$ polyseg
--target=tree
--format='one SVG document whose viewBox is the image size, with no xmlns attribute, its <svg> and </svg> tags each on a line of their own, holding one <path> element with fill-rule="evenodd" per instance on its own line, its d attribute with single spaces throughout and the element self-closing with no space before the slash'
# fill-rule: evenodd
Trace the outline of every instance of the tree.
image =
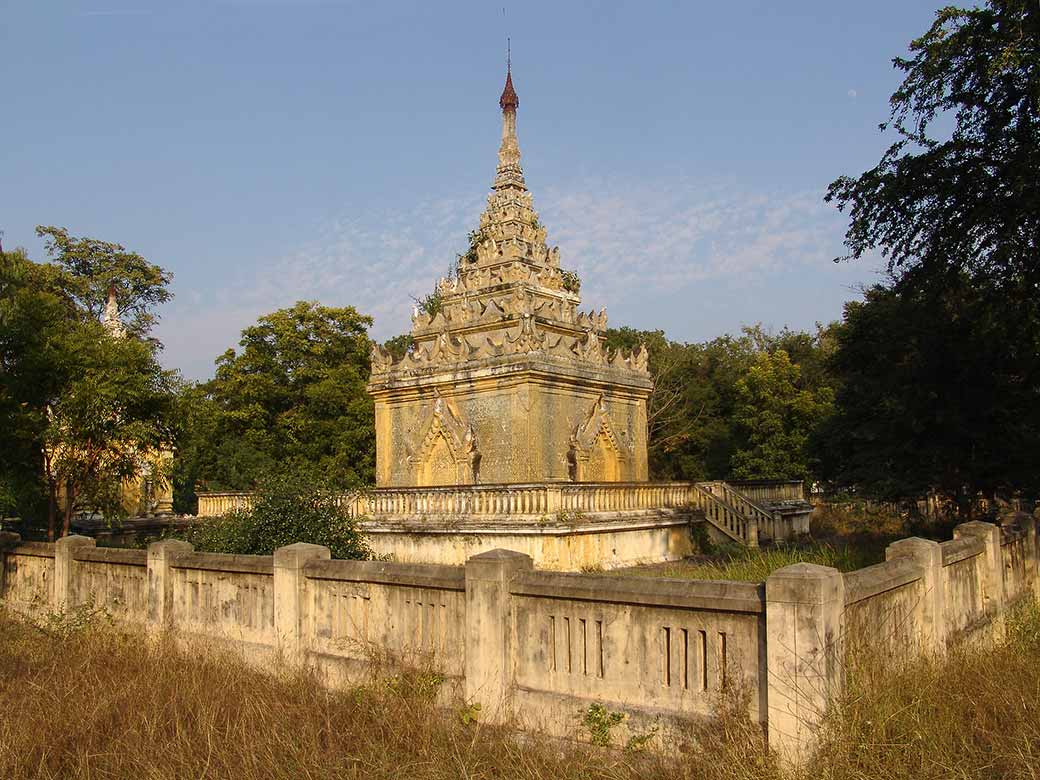
<svg viewBox="0 0 1040 780">
<path fill-rule="evenodd" d="M 365 387 L 370 373 L 368 328 L 373 321 L 350 307 L 332 308 L 313 302 L 300 302 L 262 317 L 243 331 L 239 351 L 229 350 L 217 359 L 216 378 L 186 392 L 186 403 L 195 407 L 188 420 L 190 427 L 180 445 L 177 482 L 182 503 L 196 480 L 204 479 L 208 488 L 251 489 L 269 472 L 279 467 L 311 472 L 340 488 L 372 483 L 375 447 L 373 407 Z"/>
<path fill-rule="evenodd" d="M 943 8 L 926 34 L 910 43 L 911 58 L 896 58 L 893 65 L 907 75 L 891 99 L 891 115 L 881 129 L 892 129 L 899 135 L 875 167 L 854 178 L 843 176 L 832 183 L 826 198 L 851 214 L 845 241 L 849 260 L 879 248 L 895 277 L 915 269 L 914 284 L 948 284 L 966 275 L 1004 291 L 1036 296 L 1040 237 L 1040 6 L 1033 0 L 989 0 L 981 8 Z"/>
<path fill-rule="evenodd" d="M 173 276 L 160 267 L 147 262 L 140 254 L 126 250 L 122 245 L 89 238 L 70 237 L 66 229 L 49 226 L 37 226 L 37 235 L 47 238 L 45 245 L 48 252 L 67 273 L 66 289 L 89 319 L 100 319 L 108 299 L 110 290 L 114 290 L 119 304 L 119 315 L 129 335 L 140 337 L 147 334 L 157 319 L 153 309 L 171 298 L 167 287 Z"/>
<path fill-rule="evenodd" d="M 975 496 L 1007 494 L 1020 489 L 1036 491 L 1040 481 L 1035 468 L 1035 450 L 1040 437 L 1040 392 L 1022 376 L 1019 334 L 1009 331 L 1009 320 L 993 307 L 991 293 L 964 279 L 956 287 L 926 292 L 913 285 L 876 286 L 866 292 L 865 301 L 847 303 L 843 325 L 837 331 L 838 347 L 832 359 L 833 370 L 843 378 L 836 400 L 836 414 L 819 430 L 814 448 L 821 462 L 823 476 L 836 486 L 891 501 L 937 493 L 956 502 L 962 514 L 967 513 Z"/>
<path fill-rule="evenodd" d="M 109 518 L 125 515 L 122 499 L 123 484 L 138 475 L 146 455 L 168 447 L 175 437 L 172 420 L 173 398 L 173 376 L 160 367 L 149 342 L 114 336 L 100 324 L 89 320 L 71 331 L 64 346 L 68 381 L 48 406 L 48 424 L 44 432 L 44 446 L 49 462 L 48 475 L 62 490 L 65 503 L 61 534 L 68 535 L 72 514 L 78 509 L 96 509 Z"/>
<path fill-rule="evenodd" d="M 299 542 L 328 546 L 333 558 L 362 560 L 372 557 L 372 552 L 359 529 L 356 520 L 346 515 L 339 503 L 339 491 L 321 480 L 301 475 L 294 471 L 277 471 L 268 475 L 259 482 L 250 508 L 235 510 L 218 518 L 208 518 L 192 527 L 185 537 L 200 551 L 231 554 L 270 555 L 280 547 Z"/>
<path fill-rule="evenodd" d="M 638 331 L 628 328 L 607 330 L 608 347 L 630 349 L 646 342 L 649 353 L 649 369 L 655 385 L 648 404 L 650 473 L 655 479 L 719 479 L 733 476 L 733 459 L 738 452 L 749 450 L 752 426 L 740 425 L 739 414 L 750 420 L 740 387 L 761 358 L 785 349 L 798 372 L 797 390 L 829 390 L 835 384 L 825 357 L 833 348 L 833 327 L 818 327 L 815 334 L 785 329 L 774 335 L 758 325 L 744 328 L 739 336 L 723 336 L 698 345 L 669 341 L 661 331 Z M 770 469 L 760 473 L 749 462 L 740 470 L 743 476 L 765 477 L 774 475 Z M 774 447 L 782 448 L 790 442 L 777 442 Z M 762 438 L 758 446 L 771 446 Z"/>
<path fill-rule="evenodd" d="M 1032 0 L 991 0 L 974 9 L 940 9 L 930 29 L 910 45 L 911 57 L 893 60 L 905 79 L 891 98 L 891 117 L 882 127 L 899 135 L 875 167 L 855 178 L 841 177 L 831 184 L 826 198 L 851 215 L 845 242 L 848 260 L 879 250 L 888 260 L 890 281 L 867 292 L 864 302 L 847 308 L 834 364 L 844 383 L 837 400 L 838 414 L 820 437 L 819 451 L 827 473 L 838 484 L 891 498 L 911 498 L 933 489 L 957 500 L 963 513 L 975 495 L 1036 488 L 1036 478 L 1020 461 L 1039 444 L 1036 408 L 1040 407 L 1040 154 L 1040 6 Z"/>
<path fill-rule="evenodd" d="M 47 511 L 48 494 L 43 476 L 45 472 L 43 437 L 48 424 L 47 402 L 59 394 L 67 375 L 62 367 L 65 361 L 64 335 L 77 321 L 76 305 L 66 291 L 62 273 L 56 266 L 31 262 L 23 249 L 0 253 L 0 481 L 5 501 L 4 510 L 25 517 L 41 515 Z"/>
<path fill-rule="evenodd" d="M 743 434 L 746 443 L 734 453 L 731 462 L 733 476 L 746 479 L 809 479 L 811 472 L 807 443 L 810 435 L 832 412 L 833 391 L 826 385 L 809 388 L 801 388 L 801 368 L 792 362 L 786 350 L 778 349 L 773 352 L 760 352 L 747 372 L 736 384 L 737 400 L 734 417 L 737 428 Z"/>
<path fill-rule="evenodd" d="M 60 262 L 36 264 L 22 250 L 0 256 L 0 481 L 19 512 L 28 519 L 39 515 L 41 505 L 46 506 L 48 534 L 53 539 L 60 493 L 64 495 L 64 531 L 76 509 L 93 508 L 120 511 L 113 499 L 137 455 L 172 436 L 169 409 L 172 375 L 162 371 L 155 357 L 159 342 L 141 339 L 155 318 L 147 302 L 167 300 L 168 273 L 114 244 L 87 239 L 70 239 L 64 229 L 38 228 L 40 234 L 53 236 L 49 246 Z M 126 338 L 117 338 L 99 322 L 101 291 L 111 287 L 133 290 Z M 131 281 L 123 286 L 119 280 L 124 272 Z"/>
</svg>

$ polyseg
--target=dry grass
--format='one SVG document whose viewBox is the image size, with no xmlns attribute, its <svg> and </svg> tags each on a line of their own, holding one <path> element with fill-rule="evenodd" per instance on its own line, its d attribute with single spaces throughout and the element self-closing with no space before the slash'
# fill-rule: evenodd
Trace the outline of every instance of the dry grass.
<svg viewBox="0 0 1040 780">
<path fill-rule="evenodd" d="M 805 776 L 838 780 L 996 780 L 1035 780 L 1040 777 L 1040 610 L 1035 603 L 1017 611 L 1009 621 L 1008 639 L 994 648 L 959 647 L 942 659 L 921 659 L 902 668 L 894 668 L 891 657 L 861 659 L 850 672 L 848 691 L 824 732 L 823 744 Z"/>
<path fill-rule="evenodd" d="M 373 683 L 347 691 L 326 691 L 308 674 L 264 675 L 227 654 L 182 649 L 93 621 L 54 623 L 43 630 L 0 614 L 0 777 L 11 780 L 27 778 L 475 778 L 628 779 L 781 780 L 785 777 L 765 752 L 758 730 L 741 716 L 731 697 L 721 699 L 719 720 L 710 727 L 693 728 L 663 751 L 633 752 L 523 734 L 467 721 L 459 711 L 436 706 L 429 686 Z M 1008 642 L 992 649 L 960 649 L 942 661 L 923 660 L 898 670 L 885 663 L 861 663 L 850 673 L 849 691 L 822 732 L 823 746 L 810 766 L 786 780 L 963 779 L 1040 778 L 1040 611 L 1034 607 L 1013 620 Z"/>
<path fill-rule="evenodd" d="M 644 565 L 619 569 L 610 572 L 624 576 L 661 577 L 697 580 L 732 580 L 758 582 L 763 581 L 775 570 L 797 563 L 812 563 L 849 571 L 882 562 L 886 545 L 908 535 L 909 528 L 905 518 L 891 511 L 852 509 L 842 506 L 823 505 L 813 512 L 810 537 L 789 543 L 753 549 L 734 544 L 715 546 L 701 541 L 703 554 L 676 562 Z"/>
<path fill-rule="evenodd" d="M 535 736 L 467 721 L 462 710 L 435 706 L 435 685 L 388 684 L 386 679 L 346 691 L 327 691 L 309 674 L 267 675 L 226 654 L 193 652 L 93 621 L 70 628 L 52 625 L 47 632 L 0 614 L 0 779 L 19 780 L 26 778 L 130 778 L 146 780 L 176 778 L 550 778 L 554 780 L 664 778 L 734 780 L 771 777 L 759 730 L 736 712 L 725 713 L 719 724 L 692 730 L 674 752 L 628 751 Z M 707 752 L 692 753 L 693 740 L 703 745 Z"/>
<path fill-rule="evenodd" d="M 609 573 L 624 576 L 659 577 L 696 580 L 731 580 L 757 582 L 764 581 L 773 571 L 792 564 L 805 562 L 834 567 L 846 572 L 876 563 L 884 559 L 850 546 L 841 547 L 826 543 L 807 542 L 801 544 L 753 549 L 730 545 L 710 556 L 701 556 L 671 563 L 651 564 L 613 570 Z"/>
</svg>

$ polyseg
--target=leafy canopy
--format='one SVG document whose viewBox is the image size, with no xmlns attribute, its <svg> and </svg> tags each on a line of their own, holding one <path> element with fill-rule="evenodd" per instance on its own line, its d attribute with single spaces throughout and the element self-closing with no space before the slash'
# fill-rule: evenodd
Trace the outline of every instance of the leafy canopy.
<svg viewBox="0 0 1040 780">
<path fill-rule="evenodd" d="M 962 273 L 1000 287 L 1027 282 L 1036 291 L 1040 236 L 1040 6 L 1033 0 L 990 0 L 978 8 L 945 7 L 938 12 L 930 30 L 910 44 L 911 57 L 894 59 L 894 64 L 906 77 L 892 97 L 890 121 L 880 126 L 899 135 L 875 167 L 854 178 L 843 176 L 832 183 L 826 198 L 851 214 L 845 241 L 849 260 L 879 249 L 895 275 L 918 268 L 915 283 Z"/>
<path fill-rule="evenodd" d="M 933 491 L 965 504 L 979 493 L 990 496 L 1040 488 L 1034 454 L 1040 438 L 1040 399 L 1036 386 L 1023 381 L 1020 335 L 987 290 L 966 282 L 934 293 L 902 285 L 871 288 L 862 302 L 847 303 L 843 325 L 837 331 L 838 348 L 833 357 L 833 369 L 843 380 L 837 395 L 835 415 L 820 429 L 814 446 L 822 466 L 822 476 L 839 486 L 888 500 L 920 496 Z"/>
<path fill-rule="evenodd" d="M 265 474 L 277 468 L 307 469 L 342 489 L 371 482 L 374 474 L 374 411 L 365 387 L 370 370 L 368 329 L 373 321 L 349 306 L 338 308 L 302 301 L 259 318 L 258 323 L 243 330 L 239 351 L 229 350 L 218 358 L 215 379 L 186 390 L 183 401 L 188 431 L 182 442 L 176 482 L 182 506 L 197 482 L 204 479 L 207 489 L 252 489 Z"/>
<path fill-rule="evenodd" d="M 110 289 L 115 291 L 119 306 L 119 314 L 130 335 L 141 337 L 148 333 L 156 321 L 155 308 L 172 297 L 167 288 L 173 276 L 160 267 L 149 263 L 138 253 L 126 250 L 122 245 L 89 238 L 78 238 L 70 236 L 65 228 L 37 226 L 37 235 L 46 238 L 45 248 L 66 273 L 65 288 L 88 318 L 99 319 L 103 313 Z"/>
<path fill-rule="evenodd" d="M 73 512 L 95 508 L 111 515 L 123 514 L 118 497 L 122 480 L 136 472 L 139 455 L 150 448 L 168 445 L 174 436 L 172 409 L 174 375 L 161 369 L 157 361 L 158 342 L 141 339 L 156 318 L 150 307 L 169 298 L 169 274 L 116 244 L 88 239 L 72 239 L 64 229 L 39 227 L 38 233 L 52 237 L 47 246 L 58 258 L 58 263 L 33 263 L 22 250 L 0 254 L 0 487 L 0 496 L 25 519 L 36 522 L 46 511 L 51 536 L 60 492 L 64 497 L 65 532 Z M 128 337 L 116 339 L 98 320 L 110 285 L 127 291 Z"/>
</svg>

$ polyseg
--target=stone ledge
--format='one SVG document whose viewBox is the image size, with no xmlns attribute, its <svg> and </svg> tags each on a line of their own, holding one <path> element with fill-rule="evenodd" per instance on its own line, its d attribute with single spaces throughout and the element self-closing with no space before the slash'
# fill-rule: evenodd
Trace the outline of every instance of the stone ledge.
<svg viewBox="0 0 1040 780">
<path fill-rule="evenodd" d="M 382 518 L 361 523 L 360 530 L 366 534 L 396 533 L 510 535 L 552 536 L 597 533 L 612 531 L 634 531 L 666 527 L 678 527 L 704 522 L 703 512 L 697 511 L 674 510 L 643 510 L 621 513 L 590 513 L 583 516 L 587 522 L 547 521 L 543 523 L 535 516 L 519 517 L 515 515 L 487 516 L 460 515 L 456 516 L 409 516 L 390 519 Z"/>
<path fill-rule="evenodd" d="M 273 576 L 274 566 L 273 556 L 230 555 L 226 554 L 193 552 L 189 553 L 179 553 L 171 556 L 170 564 L 171 568 L 246 573 L 252 573 Z"/>
<path fill-rule="evenodd" d="M 675 580 L 660 578 L 633 578 L 575 573 L 536 571 L 519 574 L 509 591 L 515 595 L 657 606 L 673 608 L 703 609 L 760 614 L 765 611 L 765 587 L 763 583 Z"/>
<path fill-rule="evenodd" d="M 917 581 L 924 577 L 925 569 L 921 564 L 908 557 L 898 558 L 844 574 L 845 588 L 845 605 L 850 605 Z"/>
<path fill-rule="evenodd" d="M 74 550 L 72 556 L 74 561 L 109 563 L 126 565 L 147 566 L 147 550 L 113 548 L 79 547 Z"/>
<path fill-rule="evenodd" d="M 358 582 L 392 585 L 403 585 L 417 587 L 461 591 L 465 589 L 465 572 L 463 567 L 431 564 L 422 564 L 388 563 L 380 561 L 316 560 L 305 564 L 303 568 L 304 576 L 311 579 Z"/>
</svg>

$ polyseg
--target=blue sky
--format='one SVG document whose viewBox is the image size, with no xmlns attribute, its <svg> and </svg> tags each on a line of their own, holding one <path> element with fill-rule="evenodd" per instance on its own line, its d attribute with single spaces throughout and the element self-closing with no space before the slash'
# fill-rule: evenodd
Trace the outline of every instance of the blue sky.
<svg viewBox="0 0 1040 780">
<path fill-rule="evenodd" d="M 522 3 L 447 3 L 255 0 L 149 3 L 132 0 L 0 2 L 0 177 L 0 223 L 6 247 L 25 246 L 36 260 L 45 257 L 33 226 L 52 223 L 86 236 L 120 242 L 173 272 L 175 299 L 160 311 L 165 363 L 194 379 L 211 376 L 214 361 L 257 316 L 302 299 L 355 307 L 375 317 L 374 337 L 386 338 L 408 329 L 411 295 L 423 295 L 447 269 L 479 217 L 496 164 L 506 34 L 512 38 L 514 79 L 520 99 L 518 126 L 527 183 L 564 265 L 580 272 L 584 307 L 607 308 L 611 324 L 663 329 L 672 338 L 699 342 L 753 323 L 804 328 L 839 317 L 843 302 L 876 278 L 877 260 L 836 266 L 846 219 L 822 200 L 827 184 L 841 173 L 858 173 L 876 162 L 888 140 L 877 131 L 899 79 L 890 62 L 927 28 L 938 4 L 931 2 L 736 2 Z"/>
</svg>

